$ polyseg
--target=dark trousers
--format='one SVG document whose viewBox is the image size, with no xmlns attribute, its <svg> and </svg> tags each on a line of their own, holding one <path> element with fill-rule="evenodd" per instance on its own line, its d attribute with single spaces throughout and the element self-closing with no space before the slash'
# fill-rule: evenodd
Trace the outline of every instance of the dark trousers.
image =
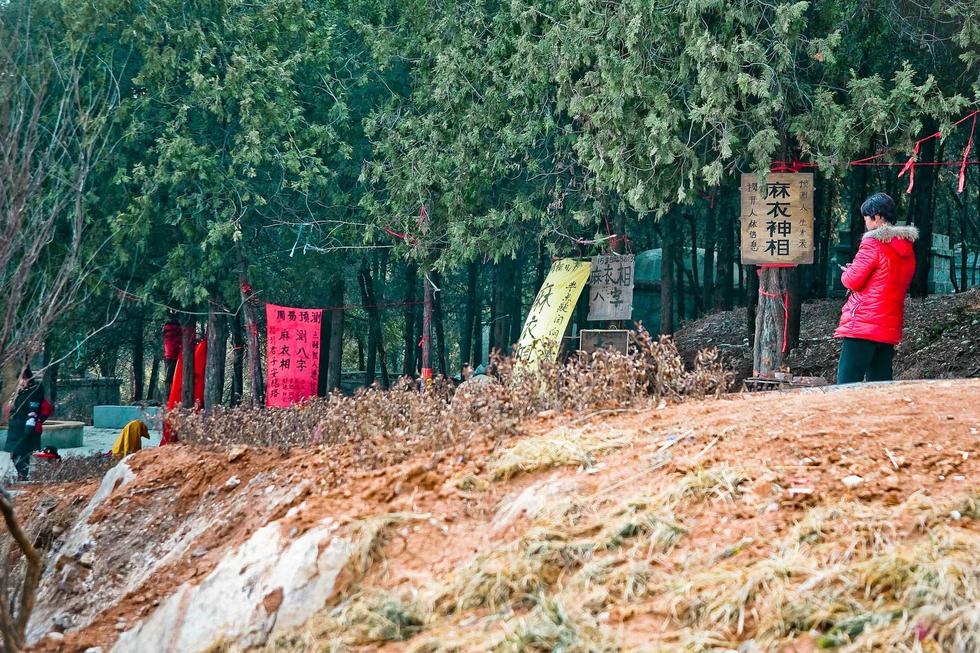
<svg viewBox="0 0 980 653">
<path fill-rule="evenodd" d="M 864 339 L 852 338 L 843 338 L 837 377 L 837 383 L 842 384 L 866 381 L 887 381 L 892 380 L 893 376 L 892 366 L 895 346 Z"/>
<path fill-rule="evenodd" d="M 28 452 L 29 453 L 15 453 L 11 454 L 12 461 L 17 471 L 20 480 L 27 480 L 29 476 L 30 465 L 32 453 Z"/>
</svg>

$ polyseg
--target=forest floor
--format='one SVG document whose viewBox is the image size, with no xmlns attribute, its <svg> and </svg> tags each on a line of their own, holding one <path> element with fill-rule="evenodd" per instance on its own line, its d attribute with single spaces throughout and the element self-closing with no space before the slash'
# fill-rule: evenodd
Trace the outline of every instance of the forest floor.
<svg viewBox="0 0 980 653">
<path fill-rule="evenodd" d="M 904 339 L 897 349 L 894 363 L 895 379 L 970 378 L 980 375 L 980 287 L 960 294 L 931 296 L 924 299 L 907 299 Z M 843 299 L 811 302 L 802 306 L 800 346 L 788 354 L 787 363 L 797 376 L 821 376 L 833 384 L 836 380 L 836 370 L 841 342 L 832 336 L 838 324 Z M 715 313 L 685 324 L 676 335 L 676 344 L 686 359 L 692 360 L 697 351 L 706 347 L 718 347 L 726 360 L 736 371 L 738 382 L 751 375 L 752 368 L 751 351 L 746 333 L 746 308 Z"/>
<path fill-rule="evenodd" d="M 339 487 L 325 482 L 320 470 L 355 460 L 337 447 L 278 449 L 179 445 L 140 451 L 102 482 L 27 487 L 17 506 L 35 527 L 49 559 L 30 632 L 37 651 L 234 651 L 568 651 L 725 651 L 978 650 L 980 574 L 975 565 L 980 547 L 980 380 L 942 380 L 733 395 L 677 404 L 658 402 L 581 414 L 546 412 L 521 424 L 515 437 L 469 441 L 463 448 L 418 456 L 381 470 L 350 467 Z M 323 527 L 328 535 L 311 548 L 312 572 L 289 572 L 284 585 L 268 585 L 248 568 L 282 560 Z M 340 541 L 351 542 L 343 568 L 312 605 L 298 607 L 289 594 L 328 568 L 322 557 Z M 283 550 L 251 550 L 270 525 Z M 193 634 L 167 625 L 168 614 L 179 620 L 206 619 Z M 271 616 L 258 627 L 243 631 L 238 623 Z M 243 617 L 221 621 L 245 604 Z M 246 579 L 232 591 L 220 584 Z M 162 644 L 154 623 L 171 638 Z"/>
</svg>

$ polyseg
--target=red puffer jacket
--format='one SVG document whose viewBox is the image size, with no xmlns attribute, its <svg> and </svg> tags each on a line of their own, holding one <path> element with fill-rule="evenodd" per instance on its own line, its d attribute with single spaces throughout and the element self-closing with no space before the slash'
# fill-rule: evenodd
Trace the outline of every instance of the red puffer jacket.
<svg viewBox="0 0 980 653">
<path fill-rule="evenodd" d="M 843 308 L 840 323 L 833 336 L 840 338 L 859 338 L 892 345 L 898 344 L 902 336 L 905 296 L 915 271 L 915 261 L 913 243 L 919 235 L 915 227 L 886 225 L 865 233 L 855 259 L 842 274 L 841 281 L 851 292 Z"/>
</svg>

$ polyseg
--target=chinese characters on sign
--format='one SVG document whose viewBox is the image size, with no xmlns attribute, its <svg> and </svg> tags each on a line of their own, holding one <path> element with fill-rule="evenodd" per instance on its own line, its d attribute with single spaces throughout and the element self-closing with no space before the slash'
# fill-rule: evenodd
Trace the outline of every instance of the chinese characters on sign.
<svg viewBox="0 0 980 653">
<path fill-rule="evenodd" d="M 532 369 L 537 368 L 542 361 L 555 361 L 560 351 L 561 341 L 580 295 L 589 277 L 591 262 L 562 259 L 554 262 L 549 273 L 531 306 L 515 352 L 515 367 L 527 366 Z"/>
<path fill-rule="evenodd" d="M 741 264 L 809 264 L 813 262 L 814 251 L 813 244 L 813 173 L 769 173 L 762 183 L 755 174 L 743 174 L 741 180 Z"/>
<path fill-rule="evenodd" d="M 591 273 L 588 282 L 590 286 L 589 309 L 588 321 L 613 320 L 629 320 L 632 314 L 633 278 L 635 260 L 633 255 L 593 256 Z"/>
<path fill-rule="evenodd" d="M 319 368 L 322 309 L 305 309 L 285 307 L 268 304 L 266 308 L 267 324 L 267 406 L 285 407 L 316 394 Z"/>
</svg>

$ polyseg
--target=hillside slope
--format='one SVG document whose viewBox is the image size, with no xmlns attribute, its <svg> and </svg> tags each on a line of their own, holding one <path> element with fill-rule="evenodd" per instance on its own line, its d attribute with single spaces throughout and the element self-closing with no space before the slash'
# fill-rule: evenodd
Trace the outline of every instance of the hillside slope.
<svg viewBox="0 0 980 653">
<path fill-rule="evenodd" d="M 980 483 L 980 380 L 946 380 L 776 394 L 733 395 L 717 400 L 570 415 L 546 413 L 522 425 L 518 437 L 468 444 L 467 449 L 417 456 L 397 466 L 374 470 L 351 469 L 340 487 L 325 482 L 320 470 L 337 464 L 336 453 L 325 447 L 284 451 L 242 447 L 214 449 L 183 445 L 136 453 L 96 485 L 37 489 L 22 499 L 54 512 L 89 502 L 74 525 L 52 536 L 39 604 L 29 629 L 37 651 L 81 651 L 96 645 L 107 651 L 553 651 L 813 651 L 817 645 L 845 650 L 978 650 L 980 584 Z"/>
</svg>

